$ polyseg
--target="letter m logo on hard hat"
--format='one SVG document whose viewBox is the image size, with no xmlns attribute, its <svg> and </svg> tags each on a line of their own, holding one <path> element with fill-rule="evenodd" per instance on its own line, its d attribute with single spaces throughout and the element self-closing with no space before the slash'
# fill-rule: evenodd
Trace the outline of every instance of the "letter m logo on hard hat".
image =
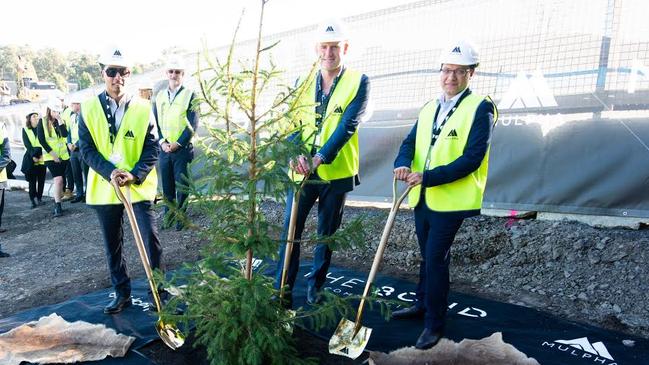
<svg viewBox="0 0 649 365">
<path fill-rule="evenodd" d="M 117 49 L 117 51 L 116 49 L 113 55 L 116 56 L 122 56 L 121 52 Z"/>
<path fill-rule="evenodd" d="M 452 51 L 452 53 L 461 53 L 461 50 L 459 46 L 455 46 Z"/>
<path fill-rule="evenodd" d="M 334 32 L 334 30 L 332 26 L 331 25 L 326 28 L 326 32 Z"/>
<path fill-rule="evenodd" d="M 531 79 L 523 72 L 519 72 L 507 91 L 498 104 L 498 109 L 504 110 L 509 109 L 534 108 L 543 107 L 556 107 L 558 105 L 552 91 L 542 73 L 538 70 L 533 73 Z"/>
</svg>

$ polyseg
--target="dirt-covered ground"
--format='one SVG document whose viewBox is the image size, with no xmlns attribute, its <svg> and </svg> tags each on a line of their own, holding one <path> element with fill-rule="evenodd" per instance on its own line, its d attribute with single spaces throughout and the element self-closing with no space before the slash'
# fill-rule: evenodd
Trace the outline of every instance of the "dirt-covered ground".
<svg viewBox="0 0 649 365">
<path fill-rule="evenodd" d="M 518 220 L 480 216 L 467 220 L 462 227 L 453 246 L 452 289 L 513 303 L 530 306 L 558 316 L 649 338 L 649 236 L 646 230 L 612 229 L 597 229 L 579 223 Z M 1 226 L 9 230 L 0 235 L 3 250 L 12 254 L 10 258 L 0 258 L 0 318 L 33 307 L 60 302 L 110 285 L 105 260 L 103 244 L 95 213 L 85 205 L 64 203 L 64 217 L 52 218 L 52 202 L 32 210 L 26 193 L 22 191 L 8 191 Z M 398 216 L 381 271 L 416 281 L 418 253 L 411 211 L 402 210 Z M 369 269 L 387 214 L 387 209 L 346 207 L 345 222 L 363 213 L 367 223 L 369 248 L 334 253 L 334 262 L 338 265 Z M 197 260 L 201 243 L 196 232 L 165 230 L 161 232 L 166 266 L 173 269 L 183 262 Z M 127 259 L 132 276 L 144 276 L 135 246 L 127 245 Z M 280 222 L 283 206 L 267 202 L 263 207 L 273 221 Z M 126 239 L 131 241 L 129 229 L 125 222 Z M 313 215 L 307 228 L 312 229 L 314 221 Z"/>
</svg>

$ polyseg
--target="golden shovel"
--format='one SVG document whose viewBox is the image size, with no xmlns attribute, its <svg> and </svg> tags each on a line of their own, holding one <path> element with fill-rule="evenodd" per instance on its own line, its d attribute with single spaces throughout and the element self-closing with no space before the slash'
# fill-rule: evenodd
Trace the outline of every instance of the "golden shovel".
<svg viewBox="0 0 649 365">
<path fill-rule="evenodd" d="M 283 263 L 280 287 L 280 300 L 284 300 L 284 289 L 293 246 L 294 241 L 299 200 L 299 196 L 302 189 L 308 179 L 310 174 L 304 175 L 304 177 L 298 189 L 293 194 L 292 199 L 292 203 L 286 241 L 285 254 L 283 259 Z"/>
<path fill-rule="evenodd" d="M 339 324 L 329 342 L 329 353 L 344 356 L 354 359 L 361 355 L 367 344 L 372 331 L 372 329 L 361 325 L 361 321 L 366 299 L 369 294 L 371 286 L 378 270 L 389 236 L 394 224 L 395 217 L 402 202 L 411 190 L 410 185 L 397 200 L 397 181 L 395 177 L 393 184 L 393 203 L 376 252 L 373 262 L 357 312 L 355 323 L 343 317 Z"/>
<path fill-rule="evenodd" d="M 152 271 L 139 228 L 135 216 L 130 196 L 130 187 L 126 187 L 126 197 L 125 197 L 116 181 L 110 180 L 119 199 L 123 203 L 129 219 L 130 224 L 136 244 L 152 293 L 158 313 L 161 313 L 162 307 L 158 292 L 157 286 L 154 280 Z M 173 323 L 164 323 L 160 317 L 156 323 L 156 330 L 159 336 L 166 345 L 175 351 L 184 344 L 185 340 L 184 336 L 178 328 Z"/>
</svg>

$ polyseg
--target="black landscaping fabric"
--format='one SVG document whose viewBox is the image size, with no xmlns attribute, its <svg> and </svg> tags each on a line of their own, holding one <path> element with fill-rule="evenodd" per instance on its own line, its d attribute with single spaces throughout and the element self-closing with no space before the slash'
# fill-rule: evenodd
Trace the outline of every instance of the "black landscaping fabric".
<svg viewBox="0 0 649 365">
<path fill-rule="evenodd" d="M 464 339 L 479 339 L 489 336 L 495 332 L 502 332 L 503 340 L 544 365 L 649 365 L 649 340 L 560 319 L 549 314 L 525 307 L 483 299 L 468 295 L 451 292 L 449 299 L 449 307 L 445 337 L 458 342 Z M 117 315 L 103 315 L 102 308 L 109 302 L 109 289 L 75 298 L 61 304 L 32 309 L 0 320 L 0 334 L 21 324 L 56 312 L 68 321 L 82 320 L 92 323 L 103 323 L 120 333 L 137 337 L 126 359 L 107 359 L 93 364 L 109 365 L 118 363 L 126 365 L 149 364 L 136 350 L 153 340 L 157 340 L 154 324 L 157 318 L 144 303 L 129 308 Z M 366 309 L 362 324 L 373 329 L 367 349 L 388 352 L 402 347 L 413 346 L 422 329 L 423 322 L 418 320 L 386 321 L 375 305 L 374 310 Z M 367 274 L 341 268 L 331 267 L 324 289 L 343 296 L 362 293 Z M 410 306 L 414 297 L 414 283 L 378 274 L 375 285 L 383 296 Z M 306 279 L 302 276 L 310 270 L 308 260 L 301 267 L 294 291 L 294 303 L 296 307 L 305 306 Z M 144 280 L 133 281 L 133 294 L 137 302 L 146 301 L 148 285 Z M 263 266 L 272 274 L 274 263 L 256 260 L 255 264 Z M 333 327 L 316 333 L 326 340 L 332 335 Z M 623 340 L 635 341 L 633 346 L 624 346 Z"/>
</svg>

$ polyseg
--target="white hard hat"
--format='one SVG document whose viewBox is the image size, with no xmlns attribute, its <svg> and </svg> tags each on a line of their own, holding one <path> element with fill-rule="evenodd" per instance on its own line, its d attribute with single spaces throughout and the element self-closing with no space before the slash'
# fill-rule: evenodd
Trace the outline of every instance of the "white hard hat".
<svg viewBox="0 0 649 365">
<path fill-rule="evenodd" d="M 109 47 L 105 52 L 99 59 L 99 63 L 108 66 L 131 67 L 131 62 L 126 56 L 121 48 L 117 47 Z"/>
<path fill-rule="evenodd" d="M 333 42 L 338 42 L 348 40 L 348 36 L 345 24 L 340 19 L 332 18 L 320 23 L 316 29 L 316 43 Z"/>
<path fill-rule="evenodd" d="M 50 99 L 47 104 L 47 109 L 48 107 L 51 111 L 58 112 L 62 112 L 63 110 L 60 100 L 56 99 Z"/>
<path fill-rule="evenodd" d="M 451 64 L 477 67 L 479 63 L 479 58 L 477 50 L 468 42 L 463 40 L 461 40 L 450 44 L 447 48 L 443 48 L 440 63 L 441 64 Z"/>
<path fill-rule="evenodd" d="M 81 94 L 80 96 L 77 92 L 76 94 L 72 94 L 68 96 L 68 104 L 79 103 L 79 105 L 82 101 Z"/>
<path fill-rule="evenodd" d="M 185 64 L 182 58 L 177 56 L 173 56 L 168 58 L 165 66 L 167 71 L 168 70 L 185 70 Z"/>
</svg>

